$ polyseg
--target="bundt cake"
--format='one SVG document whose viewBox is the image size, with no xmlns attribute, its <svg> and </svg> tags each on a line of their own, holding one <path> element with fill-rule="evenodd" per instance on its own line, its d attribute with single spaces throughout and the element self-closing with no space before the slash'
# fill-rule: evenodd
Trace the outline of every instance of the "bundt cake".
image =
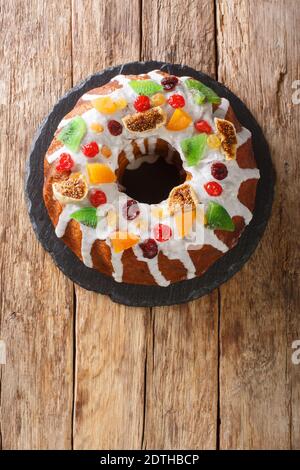
<svg viewBox="0 0 300 470">
<path fill-rule="evenodd" d="M 200 276 L 220 257 L 235 246 L 246 225 L 251 221 L 255 203 L 256 187 L 259 177 L 251 142 L 251 133 L 240 125 L 229 102 L 199 81 L 189 77 L 177 77 L 157 70 L 141 75 L 119 75 L 103 86 L 90 90 L 81 97 L 73 109 L 61 121 L 46 154 L 44 164 L 44 201 L 56 233 L 81 260 L 87 266 L 124 283 L 166 286 L 172 283 Z M 164 167 L 164 177 L 160 177 L 160 169 Z"/>
</svg>

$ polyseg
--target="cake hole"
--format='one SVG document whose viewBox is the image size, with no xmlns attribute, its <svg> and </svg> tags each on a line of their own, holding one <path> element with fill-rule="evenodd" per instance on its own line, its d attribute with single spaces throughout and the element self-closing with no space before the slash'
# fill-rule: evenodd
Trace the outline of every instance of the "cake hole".
<svg viewBox="0 0 300 470">
<path fill-rule="evenodd" d="M 169 148 L 167 152 L 159 152 L 155 154 L 149 154 L 141 155 L 133 161 L 129 163 L 125 169 L 119 182 L 128 196 L 142 203 L 152 204 L 156 204 L 168 198 L 170 192 L 174 187 L 183 183 L 186 178 L 186 173 L 183 168 L 181 159 L 178 152 L 174 149 Z"/>
</svg>

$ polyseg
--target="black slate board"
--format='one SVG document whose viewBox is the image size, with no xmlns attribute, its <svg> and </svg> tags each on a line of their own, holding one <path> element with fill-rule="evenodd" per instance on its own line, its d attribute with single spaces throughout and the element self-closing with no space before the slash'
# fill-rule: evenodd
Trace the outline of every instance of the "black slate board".
<svg viewBox="0 0 300 470">
<path fill-rule="evenodd" d="M 230 278 L 241 269 L 255 249 L 264 231 L 271 212 L 275 178 L 268 146 L 260 127 L 246 106 L 228 89 L 205 74 L 185 66 L 153 61 L 147 62 L 134 62 L 110 68 L 91 76 L 73 88 L 63 97 L 59 101 L 41 125 L 34 140 L 27 166 L 26 177 L 26 196 L 31 221 L 35 232 L 43 247 L 50 253 L 58 267 L 73 281 L 86 289 L 109 295 L 113 301 L 131 306 L 160 306 L 184 303 L 207 294 Z M 112 279 L 92 269 L 86 267 L 56 235 L 44 204 L 42 194 L 44 178 L 43 172 L 44 156 L 51 142 L 54 133 L 61 119 L 73 108 L 80 96 L 91 89 L 105 84 L 117 74 L 135 74 L 146 73 L 154 69 L 159 69 L 180 76 L 191 76 L 201 81 L 216 91 L 219 96 L 227 98 L 230 102 L 241 124 L 252 132 L 254 150 L 261 176 L 257 189 L 254 217 L 243 233 L 236 247 L 220 258 L 202 277 L 173 284 L 167 287 L 133 285 L 116 282 Z"/>
</svg>

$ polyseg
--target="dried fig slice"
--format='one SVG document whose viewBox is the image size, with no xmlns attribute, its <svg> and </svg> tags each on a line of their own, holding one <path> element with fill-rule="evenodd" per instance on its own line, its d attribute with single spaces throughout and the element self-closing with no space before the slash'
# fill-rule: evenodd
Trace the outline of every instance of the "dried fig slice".
<svg viewBox="0 0 300 470">
<path fill-rule="evenodd" d="M 197 206 L 199 202 L 195 193 L 190 184 L 185 183 L 172 189 L 169 196 L 168 201 L 168 208 L 171 215 L 179 211 L 190 208 L 190 210 L 194 210 L 196 206 Z"/>
<path fill-rule="evenodd" d="M 159 128 L 166 123 L 166 113 L 160 108 L 162 107 L 157 106 L 146 111 L 140 112 L 125 116 L 122 120 L 124 125 L 127 130 L 131 133 L 137 134 L 150 132 Z"/>
<path fill-rule="evenodd" d="M 54 196 L 59 202 L 63 204 L 80 202 L 85 198 L 88 192 L 88 186 L 86 182 L 85 178 L 82 174 L 78 173 L 73 173 L 68 179 L 58 182 L 53 183 L 52 187 Z"/>
<path fill-rule="evenodd" d="M 230 121 L 223 119 L 215 118 L 215 123 L 217 131 L 217 134 L 221 142 L 221 148 L 227 160 L 236 159 L 237 141 L 236 131 L 234 125 Z"/>
</svg>

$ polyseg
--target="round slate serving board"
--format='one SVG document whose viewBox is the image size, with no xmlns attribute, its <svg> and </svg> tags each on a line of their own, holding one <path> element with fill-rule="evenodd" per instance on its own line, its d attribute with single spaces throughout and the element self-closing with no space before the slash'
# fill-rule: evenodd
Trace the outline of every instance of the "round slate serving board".
<svg viewBox="0 0 300 470">
<path fill-rule="evenodd" d="M 147 62 L 134 62 L 110 68 L 91 76 L 73 88 L 63 97 L 59 101 L 48 116 L 43 122 L 34 140 L 27 166 L 26 177 L 26 194 L 30 218 L 35 232 L 43 247 L 50 253 L 58 267 L 73 281 L 86 289 L 109 295 L 113 301 L 132 306 L 160 306 L 184 303 L 202 296 L 208 293 L 226 281 L 239 271 L 255 249 L 264 231 L 271 212 L 274 186 L 274 173 L 267 143 L 260 127 L 245 105 L 231 92 L 223 85 L 204 74 L 188 67 L 184 66 L 153 61 Z M 236 247 L 232 249 L 213 264 L 203 276 L 186 281 L 182 281 L 166 287 L 133 285 L 124 283 L 119 283 L 93 269 L 87 268 L 56 235 L 44 204 L 42 195 L 44 179 L 43 167 L 45 154 L 52 140 L 55 131 L 60 121 L 75 105 L 77 101 L 85 92 L 106 83 L 116 75 L 121 74 L 137 74 L 146 73 L 154 69 L 159 69 L 178 76 L 190 76 L 201 81 L 216 91 L 219 96 L 227 98 L 230 102 L 241 124 L 252 132 L 254 152 L 261 175 L 257 188 L 255 209 L 253 219 L 244 231 Z"/>
</svg>

